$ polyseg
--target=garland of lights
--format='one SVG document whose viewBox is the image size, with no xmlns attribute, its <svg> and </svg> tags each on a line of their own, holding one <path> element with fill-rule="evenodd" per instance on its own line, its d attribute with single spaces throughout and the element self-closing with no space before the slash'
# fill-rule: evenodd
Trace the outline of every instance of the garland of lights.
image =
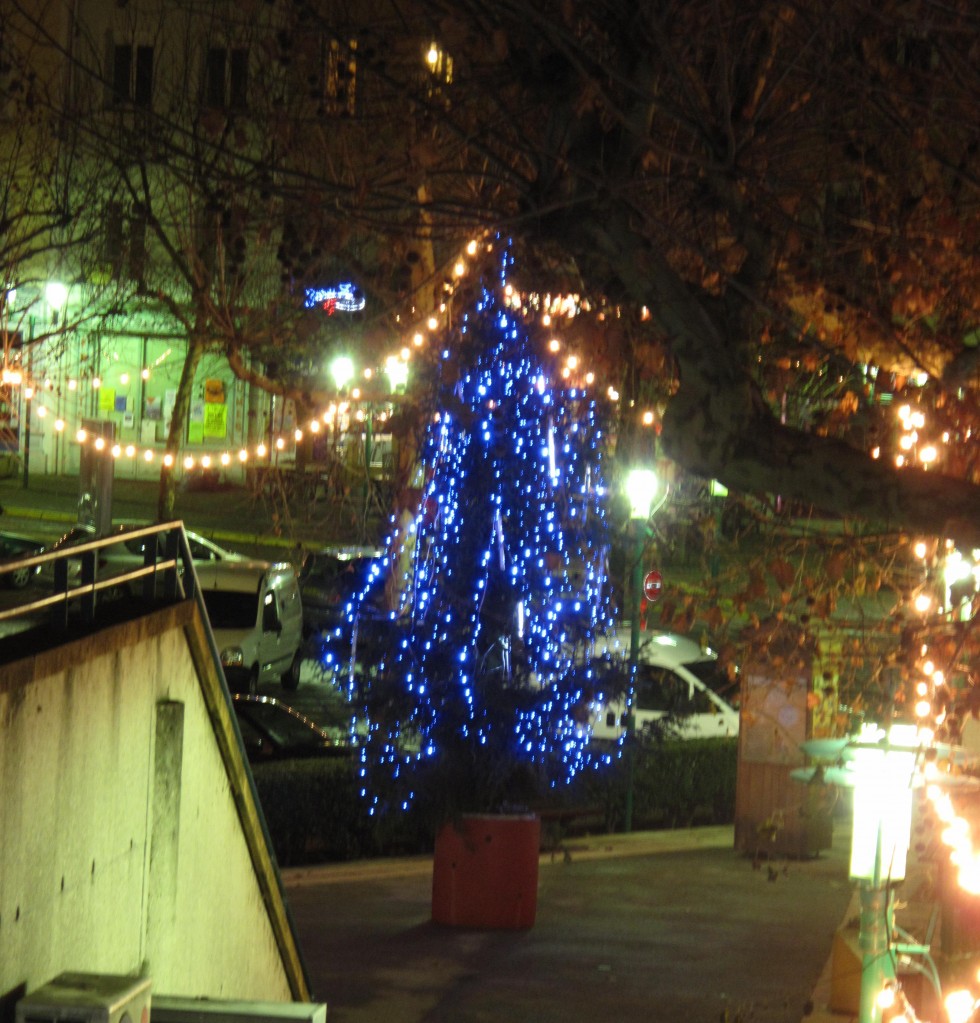
<svg viewBox="0 0 980 1023">
<path fill-rule="evenodd" d="M 467 368 L 456 373 L 447 351 L 443 397 L 429 433 L 424 456 L 427 482 L 419 510 L 406 530 L 389 538 L 388 554 L 347 612 L 353 647 L 348 678 L 352 736 L 360 743 L 362 790 L 372 814 L 388 805 L 409 806 L 418 774 L 470 765 L 465 791 L 454 795 L 472 809 L 492 809 L 508 798 L 507 769 L 523 761 L 555 786 L 612 758 L 591 748 L 587 708 L 605 697 L 590 654 L 593 639 L 612 625 L 611 601 L 605 582 L 608 545 L 603 477 L 603 431 L 596 402 L 580 390 L 556 390 L 551 373 L 536 359 L 524 320 L 498 293 L 485 287 L 477 306 L 464 317 L 455 354 L 473 352 Z M 375 644 L 363 640 L 365 600 L 407 544 L 414 552 L 408 579 L 390 619 L 395 641 Z M 360 662 L 365 651 L 375 660 L 368 676 Z M 512 258 L 502 257 L 501 287 Z"/>
</svg>

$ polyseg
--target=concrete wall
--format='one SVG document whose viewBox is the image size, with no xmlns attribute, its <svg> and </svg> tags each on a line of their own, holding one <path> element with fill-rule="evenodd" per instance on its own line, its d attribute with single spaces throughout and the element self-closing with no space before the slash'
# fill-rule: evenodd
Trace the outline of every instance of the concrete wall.
<svg viewBox="0 0 980 1023">
<path fill-rule="evenodd" d="M 66 971 L 145 975 L 156 993 L 271 1001 L 310 998 L 287 916 L 277 873 L 265 843 L 247 769 L 237 746 L 229 707 L 207 647 L 207 636 L 195 604 L 187 601 L 0 668 L 0 1015 L 6 1015 L 14 999 Z"/>
</svg>

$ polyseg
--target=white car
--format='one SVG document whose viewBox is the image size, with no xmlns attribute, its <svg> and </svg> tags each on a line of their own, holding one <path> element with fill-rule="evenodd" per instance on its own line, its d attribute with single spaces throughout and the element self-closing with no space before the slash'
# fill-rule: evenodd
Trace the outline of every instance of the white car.
<svg viewBox="0 0 980 1023">
<path fill-rule="evenodd" d="M 733 689 L 718 663 L 717 655 L 709 648 L 705 649 L 688 637 L 674 633 L 657 631 L 640 633 L 632 709 L 623 699 L 593 706 L 592 737 L 601 741 L 618 741 L 626 732 L 629 709 L 633 710 L 636 732 L 643 732 L 669 716 L 671 720 L 667 734 L 683 738 L 697 738 L 737 736 L 739 729 L 739 712 L 722 694 Z M 606 653 L 623 660 L 622 671 L 628 671 L 631 637 L 629 627 L 618 629 L 595 645 L 597 656 Z"/>
<path fill-rule="evenodd" d="M 139 569 L 145 564 L 146 545 L 151 541 L 151 536 L 140 536 L 121 539 L 115 543 L 108 544 L 99 549 L 98 568 L 99 579 Z M 185 529 L 192 559 L 197 562 L 246 560 L 243 555 L 225 549 L 204 537 Z M 79 524 L 47 548 L 51 552 L 62 551 L 96 539 L 96 532 L 93 526 Z M 76 584 L 81 574 L 81 558 L 68 558 L 68 579 L 70 584 Z M 110 536 L 144 528 L 148 523 L 114 525 L 113 532 Z M 53 566 L 49 565 L 44 567 L 48 575 L 53 574 Z M 162 546 L 162 537 L 158 536 L 158 541 Z M 157 556 L 164 556 L 161 548 Z"/>
</svg>

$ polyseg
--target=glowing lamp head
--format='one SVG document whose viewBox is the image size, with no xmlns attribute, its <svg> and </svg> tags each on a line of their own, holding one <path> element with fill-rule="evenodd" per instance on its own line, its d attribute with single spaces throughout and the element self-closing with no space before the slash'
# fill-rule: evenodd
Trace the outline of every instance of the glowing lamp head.
<svg viewBox="0 0 980 1023">
<path fill-rule="evenodd" d="M 657 475 L 652 469 L 636 468 L 629 472 L 626 482 L 626 494 L 630 507 L 630 517 L 635 520 L 646 520 L 650 516 L 659 485 Z"/>
</svg>

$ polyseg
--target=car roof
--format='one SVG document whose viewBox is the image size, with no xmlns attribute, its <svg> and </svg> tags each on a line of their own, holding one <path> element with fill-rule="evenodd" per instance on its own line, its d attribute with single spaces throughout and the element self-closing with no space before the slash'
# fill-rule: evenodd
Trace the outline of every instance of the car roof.
<svg viewBox="0 0 980 1023">
<path fill-rule="evenodd" d="M 243 592 L 257 592 L 263 578 L 268 574 L 277 574 L 294 573 L 293 566 L 287 562 L 272 563 L 258 559 L 237 561 L 208 561 L 195 563 L 195 569 L 201 589 L 214 589 L 233 590 Z"/>
<path fill-rule="evenodd" d="M 639 634 L 639 644 L 638 657 L 647 663 L 669 668 L 693 662 L 718 659 L 716 653 L 709 647 L 704 648 L 691 637 L 664 630 L 641 630 Z M 628 657 L 631 644 L 631 627 L 621 626 L 596 641 L 596 653 L 600 654 L 608 650 Z"/>
</svg>

